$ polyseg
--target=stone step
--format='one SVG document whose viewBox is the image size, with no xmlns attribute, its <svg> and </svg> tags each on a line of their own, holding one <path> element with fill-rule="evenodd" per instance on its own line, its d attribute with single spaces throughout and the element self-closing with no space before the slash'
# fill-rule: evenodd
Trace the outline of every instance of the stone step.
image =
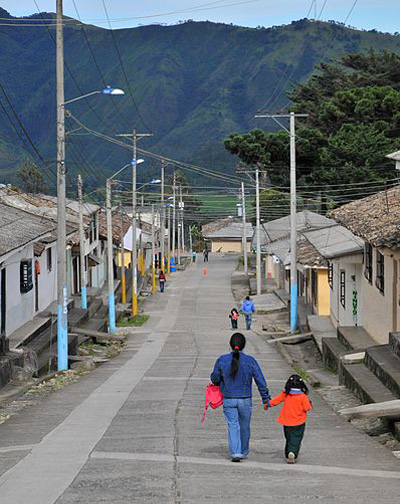
<svg viewBox="0 0 400 504">
<path fill-rule="evenodd" d="M 376 342 L 363 327 L 357 326 L 341 326 L 337 328 L 337 335 L 340 342 L 349 350 L 357 350 L 362 351 L 371 346 L 375 346 Z"/>
<path fill-rule="evenodd" d="M 341 361 L 339 369 L 339 384 L 344 385 L 348 388 L 364 403 L 375 403 L 397 399 L 392 392 L 384 386 L 382 382 L 363 364 L 345 364 Z"/>
<path fill-rule="evenodd" d="M 400 398 L 400 358 L 394 354 L 390 345 L 380 345 L 371 347 L 366 350 L 365 360 L 365 364 L 382 383 L 386 387 L 391 391 L 396 398 Z"/>
</svg>

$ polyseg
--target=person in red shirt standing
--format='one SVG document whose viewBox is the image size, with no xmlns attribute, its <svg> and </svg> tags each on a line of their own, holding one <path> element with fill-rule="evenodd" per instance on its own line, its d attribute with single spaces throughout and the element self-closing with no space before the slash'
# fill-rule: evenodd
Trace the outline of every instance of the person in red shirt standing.
<svg viewBox="0 0 400 504">
<path fill-rule="evenodd" d="M 159 276 L 159 278 L 160 292 L 164 292 L 165 284 L 166 281 L 166 277 L 163 271 L 160 271 Z"/>
<path fill-rule="evenodd" d="M 285 456 L 288 463 L 293 464 L 298 457 L 305 430 L 307 412 L 312 409 L 312 405 L 307 396 L 308 392 L 308 388 L 303 379 L 298 374 L 292 374 L 289 378 L 286 383 L 283 391 L 277 396 L 269 401 L 263 408 L 267 410 L 270 407 L 277 406 L 283 402 L 283 406 L 277 421 L 279 424 L 283 425 L 286 442 L 285 447 Z"/>
</svg>

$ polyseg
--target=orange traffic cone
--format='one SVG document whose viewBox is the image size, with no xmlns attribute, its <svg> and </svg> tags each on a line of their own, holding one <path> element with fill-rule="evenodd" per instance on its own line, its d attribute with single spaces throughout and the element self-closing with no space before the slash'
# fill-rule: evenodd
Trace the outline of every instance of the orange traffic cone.
<svg viewBox="0 0 400 504">
<path fill-rule="evenodd" d="M 207 275 L 208 273 L 207 268 L 205 267 L 203 267 L 203 275 Z"/>
</svg>

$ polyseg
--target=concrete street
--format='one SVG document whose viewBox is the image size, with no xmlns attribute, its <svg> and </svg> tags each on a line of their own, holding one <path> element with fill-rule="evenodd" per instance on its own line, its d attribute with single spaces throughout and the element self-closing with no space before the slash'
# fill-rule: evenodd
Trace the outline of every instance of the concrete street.
<svg viewBox="0 0 400 504">
<path fill-rule="evenodd" d="M 202 260 L 176 275 L 164 295 L 159 294 L 146 301 L 145 312 L 150 314 L 150 320 L 142 328 L 134 329 L 128 345 L 122 354 L 72 385 L 44 399 L 39 406 L 28 408 L 0 426 L 0 498 L 1 504 L 144 503 L 212 503 L 307 502 L 311 501 L 356 504 L 397 502 L 400 495 L 400 462 L 389 451 L 333 413 L 315 391 L 310 391 L 315 410 L 309 416 L 301 457 L 298 464 L 289 467 L 283 459 L 283 430 L 275 421 L 279 407 L 265 414 L 257 391 L 254 387 L 251 451 L 249 459 L 237 464 L 231 463 L 228 455 L 226 426 L 221 409 L 208 412 L 204 427 L 200 425 L 205 389 L 216 357 L 227 351 L 230 334 L 228 313 L 234 303 L 231 293 L 230 281 L 238 258 L 210 256 L 207 275 L 202 274 Z M 246 352 L 256 357 L 266 375 L 271 393 L 277 395 L 291 371 L 278 352 L 253 332 L 244 332 L 248 338 Z"/>
</svg>

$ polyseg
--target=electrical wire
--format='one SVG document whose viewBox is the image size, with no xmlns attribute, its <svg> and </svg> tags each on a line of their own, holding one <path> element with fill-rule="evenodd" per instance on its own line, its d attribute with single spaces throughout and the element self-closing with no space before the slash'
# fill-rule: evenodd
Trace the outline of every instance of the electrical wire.
<svg viewBox="0 0 400 504">
<path fill-rule="evenodd" d="M 109 18 L 108 12 L 105 0 L 102 0 L 103 7 L 107 18 L 113 42 L 118 59 L 125 79 L 127 86 L 128 91 L 134 107 L 140 120 L 145 128 L 150 132 L 151 130 L 147 125 L 142 116 L 139 109 L 133 94 L 129 81 L 122 58 L 111 22 Z"/>
</svg>

